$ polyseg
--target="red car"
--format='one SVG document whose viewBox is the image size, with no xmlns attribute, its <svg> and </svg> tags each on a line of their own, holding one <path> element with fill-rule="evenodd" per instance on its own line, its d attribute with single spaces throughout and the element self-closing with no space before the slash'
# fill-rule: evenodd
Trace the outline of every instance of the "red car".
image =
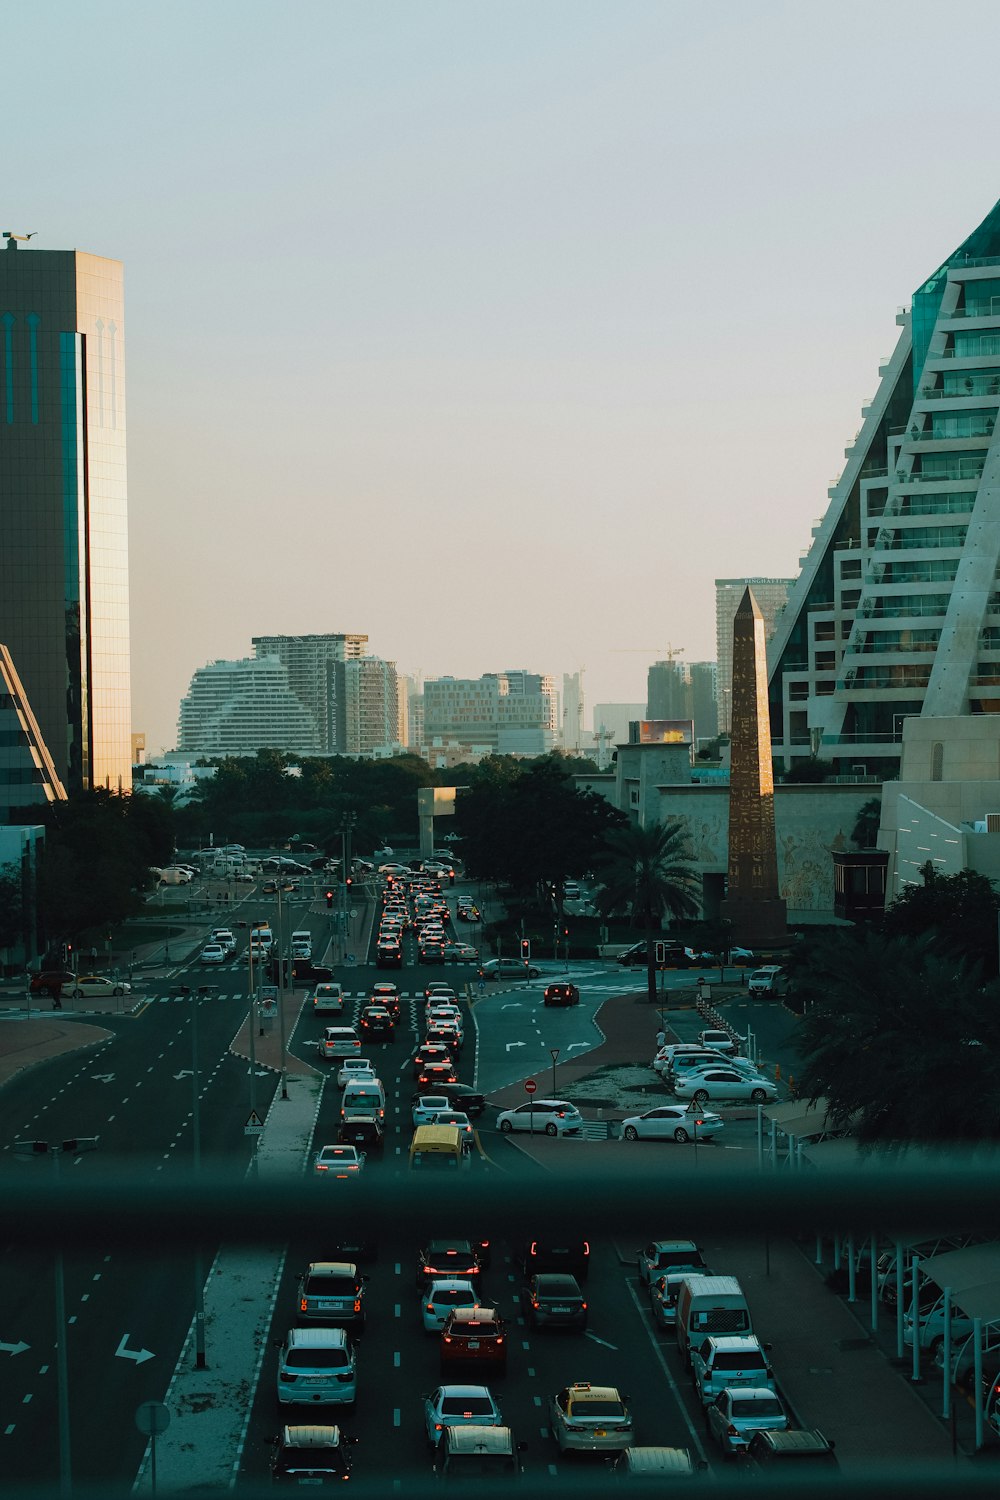
<svg viewBox="0 0 1000 1500">
<path fill-rule="evenodd" d="M 30 993 L 34 995 L 47 996 L 54 993 L 62 988 L 71 988 L 75 985 L 77 976 L 69 970 L 44 970 L 31 976 L 30 983 Z"/>
<path fill-rule="evenodd" d="M 448 1315 L 441 1335 L 440 1356 L 442 1371 L 457 1365 L 489 1365 L 498 1375 L 506 1373 L 508 1347 L 505 1323 L 499 1311 L 488 1307 L 477 1306 L 470 1308 L 456 1308 Z"/>
</svg>

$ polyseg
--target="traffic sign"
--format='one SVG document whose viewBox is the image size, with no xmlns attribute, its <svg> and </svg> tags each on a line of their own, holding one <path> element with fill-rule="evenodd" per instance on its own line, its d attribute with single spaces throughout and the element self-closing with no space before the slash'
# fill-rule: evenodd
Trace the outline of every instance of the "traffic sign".
<svg viewBox="0 0 1000 1500">
<path fill-rule="evenodd" d="M 524 1083 L 524 1090 L 527 1094 L 532 1095 L 537 1091 L 537 1082 L 533 1079 L 527 1079 Z"/>
<path fill-rule="evenodd" d="M 264 1123 L 260 1118 L 256 1111 L 252 1111 L 246 1122 L 244 1129 L 244 1134 L 248 1136 L 260 1135 L 264 1129 Z"/>
<path fill-rule="evenodd" d="M 137 1409 L 135 1415 L 135 1424 L 139 1432 L 144 1435 L 152 1436 L 163 1434 L 169 1426 L 171 1413 L 164 1403 L 154 1401 L 148 1401 L 141 1404 Z"/>
</svg>

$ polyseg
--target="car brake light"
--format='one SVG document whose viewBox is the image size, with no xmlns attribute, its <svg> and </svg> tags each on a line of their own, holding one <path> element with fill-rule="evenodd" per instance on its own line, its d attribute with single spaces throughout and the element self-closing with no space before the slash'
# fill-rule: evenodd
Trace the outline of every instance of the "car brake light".
<svg viewBox="0 0 1000 1500">
<path fill-rule="evenodd" d="M 450 1344 L 452 1341 L 452 1337 L 448 1335 L 444 1335 L 443 1342 L 446 1344 Z"/>
<path fill-rule="evenodd" d="M 360 1313 L 362 1304 L 360 1298 L 354 1300 L 354 1313 Z"/>
<path fill-rule="evenodd" d="M 731 1422 L 727 1428 L 727 1436 L 738 1436 L 739 1434 L 738 1430 Z"/>
<path fill-rule="evenodd" d="M 589 1242 L 584 1241 L 584 1255 L 589 1257 L 590 1251 Z"/>
<path fill-rule="evenodd" d="M 532 1299 L 532 1306 L 537 1309 L 541 1303 L 536 1299 Z"/>
<path fill-rule="evenodd" d="M 426 1306 L 426 1311 L 432 1313 L 434 1312 L 434 1304 L 429 1302 Z"/>
<path fill-rule="evenodd" d="M 496 1341 L 497 1345 L 502 1345 L 504 1341 L 503 1336 L 497 1336 Z"/>
<path fill-rule="evenodd" d="M 304 1313 L 308 1308 L 308 1300 L 303 1296 L 300 1300 L 300 1311 Z"/>
<path fill-rule="evenodd" d="M 582 1309 L 585 1310 L 587 1309 L 588 1305 L 585 1300 L 582 1303 Z"/>
</svg>

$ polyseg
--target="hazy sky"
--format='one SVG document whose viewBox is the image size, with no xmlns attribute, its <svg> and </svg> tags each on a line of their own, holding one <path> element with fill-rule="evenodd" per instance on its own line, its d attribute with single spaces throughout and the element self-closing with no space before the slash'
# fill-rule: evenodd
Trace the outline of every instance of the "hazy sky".
<svg viewBox="0 0 1000 1500">
<path fill-rule="evenodd" d="M 924 0 L 817 1 L 607 0 L 174 0 L 168 4 L 0 0 L 4 74 L 1 228 L 37 230 L 39 248 L 80 248 L 125 261 L 134 722 L 152 750 L 174 746 L 178 705 L 195 667 L 249 653 L 253 633 L 360 631 L 402 670 L 466 676 L 516 666 L 557 673 L 585 667 L 588 706 L 644 698 L 646 665 L 670 643 L 694 660 L 715 658 L 714 578 L 794 573 L 896 334 L 895 310 L 1000 197 L 997 5 L 970 0 L 952 13 Z"/>
</svg>

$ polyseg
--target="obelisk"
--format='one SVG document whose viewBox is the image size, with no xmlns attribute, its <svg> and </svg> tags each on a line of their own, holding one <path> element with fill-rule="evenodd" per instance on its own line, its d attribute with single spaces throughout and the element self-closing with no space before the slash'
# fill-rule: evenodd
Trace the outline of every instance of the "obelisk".
<svg viewBox="0 0 1000 1500">
<path fill-rule="evenodd" d="M 768 703 L 764 618 L 748 586 L 734 618 L 731 711 L 731 762 L 729 820 L 728 890 L 719 915 L 731 924 L 732 940 L 752 947 L 783 942 L 786 937 L 786 902 L 779 897 L 774 809 L 774 790 Z"/>
</svg>

